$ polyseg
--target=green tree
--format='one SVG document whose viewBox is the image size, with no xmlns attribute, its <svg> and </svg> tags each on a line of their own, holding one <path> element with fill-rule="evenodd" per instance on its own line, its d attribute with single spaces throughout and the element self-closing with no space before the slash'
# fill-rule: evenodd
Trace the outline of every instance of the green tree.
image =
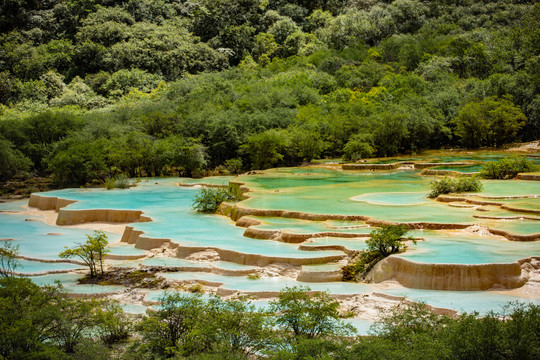
<svg viewBox="0 0 540 360">
<path fill-rule="evenodd" d="M 497 161 L 488 162 L 482 165 L 481 176 L 487 179 L 511 179 L 516 177 L 518 173 L 527 172 L 531 172 L 535 171 L 538 167 L 531 161 L 524 157 L 517 157 L 513 158 L 504 158 Z"/>
<path fill-rule="evenodd" d="M 526 118 L 519 107 L 515 106 L 508 96 L 503 98 L 492 97 L 488 97 L 480 101 L 476 100 L 470 102 L 463 106 L 456 118 L 452 121 L 455 126 L 455 133 L 466 147 L 473 148 L 477 148 L 481 146 L 501 146 L 507 143 L 514 141 L 518 132 L 525 124 Z"/>
<path fill-rule="evenodd" d="M 17 174 L 21 172 L 29 170 L 31 166 L 31 162 L 22 152 L 17 149 L 15 149 L 13 144 L 9 140 L 1 139 L 0 137 L 0 161 L 2 165 L 0 168 L 0 180 L 3 181 L 10 179 Z"/>
<path fill-rule="evenodd" d="M 60 349 L 71 354 L 75 348 L 89 333 L 95 324 L 93 313 L 98 303 L 93 300 L 70 298 L 57 286 L 38 287 L 28 279 L 22 278 L 9 277 L 0 279 L 0 318 L 3 325 L 0 329 L 0 356 L 7 359 L 39 358 L 44 359 L 63 359 L 68 357 Z"/>
<path fill-rule="evenodd" d="M 277 164 L 283 159 L 283 151 L 286 145 L 286 140 L 284 134 L 278 130 L 273 129 L 263 132 L 254 134 L 248 137 L 246 143 L 241 146 L 241 150 L 250 156 L 253 169 L 265 169 Z"/>
<path fill-rule="evenodd" d="M 370 134 L 356 134 L 351 137 L 343 149 L 344 159 L 350 161 L 358 161 L 356 160 L 372 157 L 375 152 L 375 149 L 373 143 L 373 136 Z"/>
<path fill-rule="evenodd" d="M 165 294 L 161 300 L 161 305 L 158 310 L 145 317 L 137 327 L 142 336 L 141 342 L 134 343 L 131 351 L 141 354 L 155 354 L 162 357 L 170 357 L 179 354 L 184 343 L 188 341 L 191 330 L 195 327 L 199 320 L 205 318 L 204 312 L 205 308 L 203 300 L 197 296 L 183 295 L 179 293 Z"/>
<path fill-rule="evenodd" d="M 0 247 L 0 277 L 8 277 L 13 276 L 14 272 L 19 265 L 19 262 L 17 258 L 19 251 L 19 245 L 15 245 L 9 241 L 4 241 Z"/>
<path fill-rule="evenodd" d="M 331 298 L 327 292 L 316 292 L 314 295 L 308 294 L 309 288 L 293 287 L 291 288 L 286 288 L 279 293 L 278 299 L 271 302 L 270 310 L 276 313 L 275 323 L 283 332 L 284 337 L 293 343 L 303 339 L 307 339 L 324 338 L 328 336 L 343 335 L 348 335 L 352 333 L 353 329 L 350 325 L 342 323 L 339 319 L 339 313 L 338 311 L 339 303 Z"/>
<path fill-rule="evenodd" d="M 370 238 L 366 242 L 369 251 L 373 251 L 379 253 L 383 257 L 402 251 L 404 247 L 402 240 L 408 231 L 407 227 L 403 225 L 381 225 L 381 227 L 374 230 L 370 233 Z M 408 240 L 412 240 L 412 238 L 408 238 Z"/>
<path fill-rule="evenodd" d="M 49 155 L 49 169 L 53 174 L 53 182 L 58 185 L 63 186 L 82 186 L 94 180 L 101 180 L 105 178 L 107 170 L 106 166 L 105 157 L 106 153 L 103 147 L 105 143 L 102 139 L 95 141 L 89 139 L 82 135 L 76 135 L 65 140 L 57 143 L 55 151 Z"/>
<path fill-rule="evenodd" d="M 94 231 L 93 235 L 86 235 L 88 240 L 84 243 L 80 243 L 75 247 L 70 249 L 68 248 L 59 254 L 59 257 L 64 258 L 69 258 L 78 257 L 89 267 L 90 273 L 90 277 L 94 277 L 104 273 L 103 266 L 104 256 L 108 254 L 110 250 L 108 247 L 108 236 L 102 231 Z"/>
<path fill-rule="evenodd" d="M 96 329 L 98 336 L 104 343 L 108 345 L 127 340 L 133 327 L 132 320 L 124 313 L 120 304 L 116 302 L 106 302 L 96 309 Z"/>
<path fill-rule="evenodd" d="M 205 213 L 215 213 L 218 209 L 220 204 L 225 201 L 235 201 L 239 200 L 239 196 L 233 192 L 231 188 L 226 189 L 222 188 L 208 188 L 204 187 L 195 195 L 192 206 L 194 210 L 198 212 Z"/>
</svg>

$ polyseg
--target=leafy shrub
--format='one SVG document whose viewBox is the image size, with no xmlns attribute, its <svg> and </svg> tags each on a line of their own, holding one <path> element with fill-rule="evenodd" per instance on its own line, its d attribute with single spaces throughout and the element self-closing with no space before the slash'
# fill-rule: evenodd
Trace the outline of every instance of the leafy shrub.
<svg viewBox="0 0 540 360">
<path fill-rule="evenodd" d="M 96 311 L 96 321 L 97 319 L 96 333 L 103 342 L 108 345 L 127 340 L 131 331 L 132 325 L 131 321 L 123 311 L 120 303 L 110 302 L 103 304 L 103 307 L 98 308 Z"/>
<path fill-rule="evenodd" d="M 352 136 L 343 149 L 343 156 L 345 160 L 352 161 L 356 161 L 360 159 L 372 157 L 375 152 L 373 144 L 373 136 L 370 134 L 358 134 L 353 136 Z"/>
<path fill-rule="evenodd" d="M 393 253 L 401 252 L 405 246 L 401 240 L 409 230 L 405 225 L 383 225 L 379 228 L 374 230 L 370 234 L 370 238 L 366 242 L 369 251 L 380 254 L 380 256 L 385 257 Z"/>
<path fill-rule="evenodd" d="M 357 280 L 358 276 L 363 273 L 368 271 L 379 261 L 390 254 L 402 251 L 405 248 L 403 242 L 401 241 L 408 231 L 407 227 L 403 225 L 382 225 L 381 228 L 373 230 L 370 234 L 370 238 L 365 242 L 368 246 L 367 251 L 362 252 L 355 256 L 347 265 L 342 268 L 342 276 L 343 281 L 353 281 Z M 411 240 L 416 240 L 409 238 Z"/>
<path fill-rule="evenodd" d="M 496 161 L 486 163 L 482 166 L 481 177 L 488 179 L 507 179 L 514 178 L 518 173 L 525 172 L 531 172 L 536 170 L 538 168 L 532 162 L 524 157 L 518 157 L 514 158 L 506 158 Z"/>
<path fill-rule="evenodd" d="M 234 189 L 230 187 L 226 189 L 224 188 L 202 188 L 196 195 L 192 205 L 194 210 L 198 212 L 207 213 L 214 213 L 217 211 L 220 204 L 225 201 L 235 201 L 240 200 L 240 196 L 238 192 L 233 190 Z"/>
<path fill-rule="evenodd" d="M 427 197 L 435 198 L 442 194 L 454 193 L 471 192 L 478 192 L 482 190 L 482 185 L 479 179 L 473 176 L 474 177 L 459 177 L 457 178 L 445 177 L 441 179 L 435 179 L 430 183 L 431 191 Z"/>
<path fill-rule="evenodd" d="M 122 174 L 116 177 L 106 179 L 104 185 L 107 190 L 111 190 L 115 188 L 126 189 L 130 187 L 130 183 L 128 177 Z"/>
<path fill-rule="evenodd" d="M 224 164 L 225 167 L 230 174 L 239 174 L 242 172 L 242 168 L 243 164 L 241 159 L 239 158 L 233 158 L 235 159 L 230 159 L 225 161 Z"/>
</svg>

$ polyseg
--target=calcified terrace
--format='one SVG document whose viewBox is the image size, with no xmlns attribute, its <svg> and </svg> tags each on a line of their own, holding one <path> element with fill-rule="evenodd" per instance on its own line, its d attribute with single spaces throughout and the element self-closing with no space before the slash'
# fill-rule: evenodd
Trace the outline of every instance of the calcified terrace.
<svg viewBox="0 0 540 360">
<path fill-rule="evenodd" d="M 150 179 L 128 190 L 70 189 L 31 195 L 28 206 L 57 212 L 56 224 L 64 231 L 76 224 L 95 223 L 117 223 L 125 225 L 121 238 L 109 258 L 111 265 L 153 267 L 177 271 L 162 275 L 174 281 L 198 280 L 204 284 L 217 287 L 222 296 L 239 291 L 265 297 L 274 295 L 284 286 L 298 284 L 308 285 L 314 290 L 328 290 L 338 296 L 362 294 L 390 286 L 385 296 L 389 297 L 395 284 L 420 291 L 473 291 L 493 289 L 533 289 L 531 297 L 538 301 L 538 288 L 531 280 L 536 276 L 540 251 L 540 206 L 538 198 L 540 183 L 526 180 L 498 181 L 483 181 L 484 191 L 478 194 L 442 196 L 435 200 L 426 199 L 431 178 L 420 173 L 441 165 L 437 163 L 396 162 L 382 165 L 390 169 L 374 170 L 369 163 L 352 166 L 330 165 L 268 170 L 254 175 L 200 179 Z M 410 227 L 412 236 L 420 240 L 404 253 L 392 256 L 379 263 L 369 276 L 374 285 L 340 283 L 340 268 L 353 251 L 365 249 L 365 242 L 372 228 L 386 223 L 402 223 Z M 236 204 L 221 204 L 220 216 L 196 214 L 191 209 L 192 198 L 200 185 L 223 186 L 229 184 L 243 188 L 249 199 Z M 56 259 L 49 259 L 56 268 L 45 262 L 36 273 L 72 271 L 78 264 L 59 264 Z M 22 254 L 34 260 L 44 258 L 31 247 L 21 246 Z M 446 160 L 446 168 L 472 166 L 461 159 L 457 163 Z M 26 259 L 21 272 L 37 266 Z M 250 274 L 263 275 L 259 280 L 241 280 Z M 427 303 L 437 298 L 436 293 L 425 294 Z M 60 237 L 49 236 L 51 246 Z M 272 270 L 279 280 L 271 283 Z"/>
</svg>

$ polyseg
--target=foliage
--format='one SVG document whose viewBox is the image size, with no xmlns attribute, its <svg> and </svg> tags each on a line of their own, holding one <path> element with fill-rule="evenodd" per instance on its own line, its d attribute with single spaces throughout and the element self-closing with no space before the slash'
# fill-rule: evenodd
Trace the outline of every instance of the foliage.
<svg viewBox="0 0 540 360">
<path fill-rule="evenodd" d="M 244 298 L 223 300 L 216 296 L 204 301 L 200 295 L 173 293 L 163 295 L 161 302 L 138 321 L 122 312 L 117 304 L 70 297 L 58 286 L 38 287 L 28 279 L 9 277 L 0 279 L 0 317 L 3 325 L 0 329 L 0 356 L 9 359 L 33 358 L 46 359 L 106 359 L 116 355 L 126 359 L 161 359 L 165 358 L 192 359 L 299 359 L 303 358 L 318 359 L 383 359 L 403 357 L 404 351 L 410 359 L 536 359 L 540 353 L 538 338 L 539 315 L 540 309 L 537 305 L 513 303 L 506 305 L 501 313 L 474 314 L 461 314 L 450 317 L 433 313 L 427 305 L 405 302 L 381 314 L 381 318 L 372 327 L 370 336 L 352 336 L 351 328 L 338 319 L 337 302 L 326 293 L 309 294 L 300 288 L 286 288 L 271 305 L 272 313 L 260 312 Z M 117 348 L 111 351 L 104 345 L 126 340 L 128 335 L 132 338 L 120 355 Z"/>
<path fill-rule="evenodd" d="M 341 268 L 342 274 L 342 281 L 354 281 L 358 280 L 359 276 L 363 274 L 368 272 L 378 261 L 382 259 L 382 255 L 377 251 L 365 251 L 357 254 L 350 259 L 347 265 Z"/>
<path fill-rule="evenodd" d="M 238 300 L 222 300 L 216 297 L 204 302 L 198 295 L 167 294 L 161 299 L 162 306 L 143 320 L 138 327 L 143 336 L 140 344 L 133 344 L 132 351 L 138 354 L 156 354 L 168 357 L 178 355 L 187 357 L 198 354 L 234 354 L 242 358 L 262 350 L 269 341 L 271 332 L 268 327 L 266 315 L 258 312 L 246 302 Z"/>
<path fill-rule="evenodd" d="M 12 178 L 24 171 L 29 170 L 32 164 L 31 162 L 22 152 L 15 148 L 13 144 L 8 140 L 0 139 L 0 163 L 4 164 L 0 168 L 0 180 L 4 181 Z"/>
<path fill-rule="evenodd" d="M 220 204 L 225 201 L 237 201 L 241 199 L 241 195 L 236 192 L 230 187 L 226 189 L 224 188 L 210 188 L 204 187 L 196 194 L 192 205 L 194 210 L 198 212 L 207 213 L 215 213 L 218 209 Z"/>
<path fill-rule="evenodd" d="M 473 101 L 466 104 L 460 111 L 458 115 L 453 121 L 456 126 L 456 133 L 461 139 L 465 146 L 471 148 L 476 148 L 482 146 L 500 146 L 515 140 L 517 133 L 524 125 L 527 118 L 522 112 L 520 108 L 513 104 L 510 97 L 500 98 L 492 97 L 488 97 L 480 101 Z"/>
<path fill-rule="evenodd" d="M 230 172 L 301 164 L 317 158 L 342 157 L 349 162 L 372 156 L 385 156 L 458 146 L 470 147 L 501 146 L 508 142 L 537 140 L 540 136 L 539 60 L 537 47 L 540 21 L 540 5 L 530 1 L 446 2 L 425 2 L 414 0 L 381 1 L 207 0 L 184 2 L 148 0 L 112 1 L 57 0 L 39 3 L 9 0 L 0 11 L 0 134 L 0 181 L 36 176 L 53 178 L 55 187 L 97 185 L 124 173 L 130 177 L 171 175 L 202 176 L 226 164 Z"/>
<path fill-rule="evenodd" d="M 351 137 L 344 147 L 343 150 L 344 159 L 350 161 L 355 161 L 366 158 L 372 157 L 375 152 L 373 145 L 373 137 L 369 135 L 364 134 L 360 134 Z"/>
<path fill-rule="evenodd" d="M 133 325 L 131 321 L 122 310 L 120 304 L 113 302 L 108 302 L 103 304 L 96 311 L 96 323 L 97 321 L 96 329 L 98 336 L 104 343 L 108 345 L 127 340 L 131 332 Z"/>
<path fill-rule="evenodd" d="M 103 349 L 103 344 L 92 339 L 95 329 L 107 328 L 111 323 L 126 322 L 125 316 L 119 308 L 104 318 L 95 314 L 107 314 L 110 309 L 103 309 L 98 301 L 71 297 L 59 286 L 51 286 L 39 287 L 26 278 L 9 277 L 0 279 L 0 316 L 3 325 L 0 329 L 0 336 L 3 340 L 0 344 L 0 356 L 9 359 L 34 358 L 47 359 L 105 359 L 109 357 L 108 351 Z"/>
<path fill-rule="evenodd" d="M 19 251 L 19 245 L 14 245 L 14 243 L 10 241 L 3 241 L 0 247 L 0 277 L 8 277 L 13 276 L 14 272 L 19 265 L 19 262 L 17 258 Z"/>
<path fill-rule="evenodd" d="M 377 252 L 380 256 L 385 257 L 391 254 L 399 252 L 403 250 L 404 246 L 403 241 L 402 243 L 403 238 L 409 230 L 405 225 L 381 225 L 381 227 L 371 231 L 370 237 L 366 242 L 369 251 Z M 408 238 L 408 240 L 413 240 L 412 238 Z"/>
<path fill-rule="evenodd" d="M 326 292 L 317 292 L 313 295 L 308 294 L 309 288 L 292 287 L 284 289 L 275 301 L 271 302 L 271 311 L 278 313 L 276 324 L 283 332 L 284 339 L 292 343 L 296 342 L 302 339 L 310 339 L 323 338 L 333 335 L 345 335 L 352 334 L 353 330 L 351 326 L 342 323 L 339 319 L 338 307 L 339 303 L 331 298 Z"/>
<path fill-rule="evenodd" d="M 102 231 L 94 231 L 93 235 L 86 235 L 88 240 L 84 243 L 80 243 L 75 247 L 70 249 L 68 248 L 59 254 L 59 257 L 64 258 L 69 258 L 78 257 L 89 267 L 90 273 L 90 277 L 94 277 L 104 273 L 103 268 L 104 256 L 108 254 L 111 250 L 108 247 L 108 236 Z"/>
<path fill-rule="evenodd" d="M 431 192 L 427 196 L 431 198 L 435 198 L 442 194 L 454 193 L 471 192 L 478 192 L 482 190 L 482 184 L 478 177 L 474 176 L 470 177 L 461 176 L 463 177 L 450 177 L 446 176 L 441 179 L 439 178 L 432 180 L 430 184 L 431 188 Z"/>
<path fill-rule="evenodd" d="M 124 175 L 119 175 L 119 176 L 112 178 L 110 178 L 106 179 L 104 184 L 106 189 L 109 190 L 116 188 L 122 189 L 126 189 L 130 187 L 130 182 L 128 177 Z"/>
<path fill-rule="evenodd" d="M 534 172 L 538 167 L 529 160 L 524 157 L 515 157 L 513 158 L 505 158 L 495 161 L 485 163 L 482 167 L 481 176 L 487 179 L 508 179 L 515 178 L 518 173 L 527 172 Z"/>
</svg>

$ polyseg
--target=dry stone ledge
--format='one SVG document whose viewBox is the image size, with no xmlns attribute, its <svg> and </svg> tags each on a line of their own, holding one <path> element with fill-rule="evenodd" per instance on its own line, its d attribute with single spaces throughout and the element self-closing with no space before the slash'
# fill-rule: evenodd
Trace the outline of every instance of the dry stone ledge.
<svg viewBox="0 0 540 360">
<path fill-rule="evenodd" d="M 500 288 L 511 289 L 523 286 L 528 280 L 526 276 L 522 276 L 522 270 L 520 262 L 497 264 L 436 264 L 415 262 L 396 256 L 389 256 L 378 263 L 368 275 L 368 279 L 377 283 L 387 280 L 394 279 L 404 286 L 410 288 L 436 290 L 466 291 L 487 290 L 493 288 Z"/>
</svg>

